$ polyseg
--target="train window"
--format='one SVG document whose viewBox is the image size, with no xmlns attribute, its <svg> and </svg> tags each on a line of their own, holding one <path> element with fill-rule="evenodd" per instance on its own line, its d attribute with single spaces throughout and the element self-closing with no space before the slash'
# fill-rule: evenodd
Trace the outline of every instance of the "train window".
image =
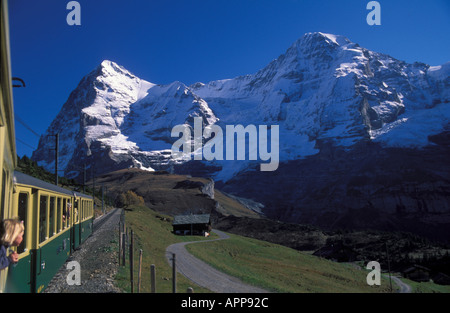
<svg viewBox="0 0 450 313">
<path fill-rule="evenodd" d="M 67 204 L 66 209 L 66 213 L 67 227 L 70 227 L 71 226 L 72 210 L 72 205 L 70 201 L 68 201 Z"/>
<path fill-rule="evenodd" d="M 62 229 L 62 216 L 61 203 L 62 199 L 61 198 L 57 198 L 57 211 L 56 215 L 57 221 L 57 227 L 56 231 L 59 233 Z"/>
<path fill-rule="evenodd" d="M 63 213 L 62 211 L 63 217 L 62 215 L 63 221 L 63 227 L 66 228 L 67 226 L 68 218 L 69 220 L 67 205 L 67 199 L 63 199 L 63 203 L 62 207 Z"/>
<path fill-rule="evenodd" d="M 74 203 L 74 221 L 76 224 L 79 220 L 78 212 L 79 208 L 78 202 L 80 201 L 75 200 Z"/>
<path fill-rule="evenodd" d="M 50 197 L 50 202 L 49 221 L 49 237 L 51 237 L 56 234 L 55 228 L 56 224 L 55 209 L 55 197 Z"/>
<path fill-rule="evenodd" d="M 20 220 L 24 222 L 25 228 L 25 232 L 27 232 L 27 227 L 26 229 L 27 222 L 27 218 L 28 198 L 28 194 L 26 193 L 21 193 L 19 194 L 18 203 L 18 215 Z M 26 235 L 24 234 L 22 242 L 17 248 L 17 252 L 20 253 L 24 252 L 26 248 Z"/>
<path fill-rule="evenodd" d="M 47 239 L 47 196 L 42 196 L 41 194 L 40 198 L 39 215 L 39 244 Z"/>
<path fill-rule="evenodd" d="M 67 226 L 67 208 L 66 210 L 67 203 L 67 199 L 62 199 L 62 226 L 64 230 Z"/>
</svg>

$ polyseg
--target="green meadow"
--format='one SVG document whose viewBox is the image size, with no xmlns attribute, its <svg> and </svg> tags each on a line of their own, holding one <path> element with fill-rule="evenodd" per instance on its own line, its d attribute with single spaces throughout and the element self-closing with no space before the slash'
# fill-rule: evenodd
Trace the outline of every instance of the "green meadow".
<svg viewBox="0 0 450 313">
<path fill-rule="evenodd" d="M 389 282 L 382 277 L 381 286 L 368 286 L 366 282 L 367 271 L 350 264 L 341 264 L 317 257 L 283 246 L 231 234 L 229 239 L 187 246 L 188 250 L 206 262 L 228 274 L 235 276 L 247 283 L 259 286 L 273 292 L 299 293 L 304 292 L 389 292 Z M 150 292 L 150 267 L 153 263 L 156 268 L 156 292 L 172 293 L 172 270 L 166 258 L 165 253 L 167 246 L 176 242 L 187 241 L 205 240 L 217 238 L 215 234 L 208 238 L 193 236 L 179 236 L 172 234 L 171 218 L 149 209 L 142 205 L 124 213 L 127 227 L 133 230 L 134 238 L 134 290 L 137 291 L 139 250 L 142 249 L 141 283 L 140 292 Z M 116 278 L 116 284 L 126 292 L 130 292 L 130 274 L 128 257 L 126 265 L 121 267 Z M 188 287 L 192 287 L 196 293 L 209 291 L 193 283 L 178 273 L 177 278 L 177 292 L 186 292 Z M 112 244 L 117 251 L 118 243 Z"/>
</svg>

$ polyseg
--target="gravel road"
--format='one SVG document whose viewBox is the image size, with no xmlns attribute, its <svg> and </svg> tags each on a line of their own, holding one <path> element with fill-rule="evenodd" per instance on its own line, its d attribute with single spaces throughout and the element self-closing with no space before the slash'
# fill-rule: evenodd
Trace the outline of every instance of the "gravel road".
<svg viewBox="0 0 450 313">
<path fill-rule="evenodd" d="M 392 279 L 400 288 L 398 292 L 401 293 L 411 293 L 412 291 L 412 287 L 409 285 L 405 283 L 400 279 L 398 277 L 392 276 L 391 277 Z"/>
<path fill-rule="evenodd" d="M 267 291 L 260 288 L 248 285 L 236 278 L 223 273 L 215 269 L 204 262 L 196 258 L 188 252 L 185 247 L 188 244 L 200 244 L 205 242 L 228 239 L 230 237 L 223 232 L 216 230 L 212 230 L 221 238 L 205 241 L 184 242 L 171 245 L 166 249 L 166 256 L 170 265 L 172 265 L 171 259 L 174 252 L 176 255 L 176 263 L 177 271 L 195 283 L 214 292 L 221 293 L 266 293 Z"/>
<path fill-rule="evenodd" d="M 47 293 L 118 293 L 122 291 L 114 286 L 114 278 L 118 268 L 118 255 L 111 250 L 112 241 L 114 240 L 118 231 L 118 225 L 120 218 L 121 210 L 116 209 L 94 220 L 94 232 L 69 258 L 52 280 L 44 292 Z M 66 269 L 67 264 L 72 261 L 79 261 L 81 272 L 81 285 L 68 285 L 66 278 L 73 268 Z"/>
</svg>

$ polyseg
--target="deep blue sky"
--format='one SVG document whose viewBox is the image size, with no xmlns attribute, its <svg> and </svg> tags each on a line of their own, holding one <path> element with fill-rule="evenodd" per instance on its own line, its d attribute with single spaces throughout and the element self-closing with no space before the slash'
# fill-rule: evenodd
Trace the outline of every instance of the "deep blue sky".
<svg viewBox="0 0 450 313">
<path fill-rule="evenodd" d="M 79 0 L 81 7 L 81 26 L 69 26 L 66 22 L 68 0 L 9 0 L 9 13 L 12 74 L 25 80 L 27 88 L 14 88 L 15 114 L 39 134 L 43 134 L 80 80 L 105 59 L 115 61 L 143 79 L 159 84 L 165 84 L 178 80 L 188 85 L 199 81 L 206 82 L 254 73 L 285 52 L 288 47 L 305 33 L 318 31 L 342 35 L 368 49 L 388 54 L 396 58 L 410 63 L 419 61 L 432 65 L 439 65 L 450 61 L 450 0 L 379 0 L 381 7 L 381 26 L 369 26 L 366 22 L 368 0 L 157 0 Z M 25 155 L 31 156 L 33 150 L 22 142 L 37 148 L 38 137 L 16 121 L 17 149 L 19 156 Z"/>
</svg>

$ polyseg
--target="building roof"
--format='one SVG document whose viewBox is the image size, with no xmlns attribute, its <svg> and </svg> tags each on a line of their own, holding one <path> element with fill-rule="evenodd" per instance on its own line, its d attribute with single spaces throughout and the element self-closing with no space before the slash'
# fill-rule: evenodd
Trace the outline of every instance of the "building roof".
<svg viewBox="0 0 450 313">
<path fill-rule="evenodd" d="M 188 215 L 179 215 L 175 216 L 172 225 L 196 224 L 206 224 L 210 222 L 210 214 L 192 214 Z"/>
<path fill-rule="evenodd" d="M 416 270 L 421 270 L 429 272 L 431 271 L 430 269 L 420 265 L 415 264 L 410 267 L 404 270 L 404 273 L 408 273 L 412 272 Z"/>
</svg>

